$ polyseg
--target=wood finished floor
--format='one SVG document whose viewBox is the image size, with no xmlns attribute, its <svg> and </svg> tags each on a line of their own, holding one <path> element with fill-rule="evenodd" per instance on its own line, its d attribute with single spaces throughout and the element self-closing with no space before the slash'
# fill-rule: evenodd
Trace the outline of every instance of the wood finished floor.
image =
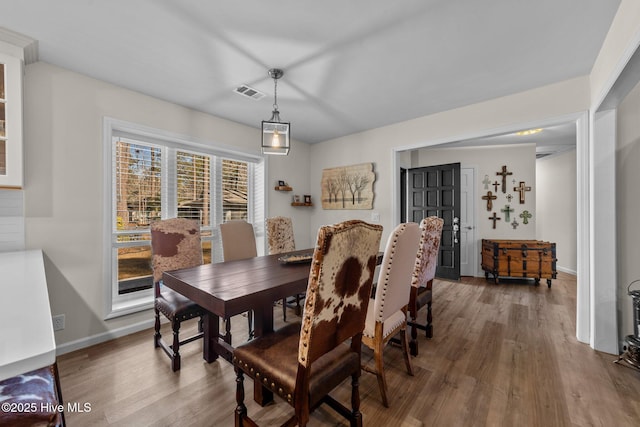
<svg viewBox="0 0 640 427">
<path fill-rule="evenodd" d="M 391 408 L 382 407 L 375 376 L 364 372 L 361 378 L 361 409 L 365 426 L 640 426 L 640 372 L 612 363 L 617 357 L 595 351 L 575 339 L 575 277 L 560 272 L 551 289 L 522 282 L 494 284 L 478 278 L 464 278 L 459 282 L 437 281 L 434 285 L 434 337 L 430 340 L 420 335 L 420 355 L 413 359 L 415 377 L 407 376 L 399 348 L 389 347 L 384 351 Z M 66 402 L 91 403 L 91 412 L 66 414 L 68 426 L 232 426 L 235 403 L 235 376 L 231 365 L 222 359 L 208 365 L 201 357 L 201 344 L 197 342 L 183 346 L 181 371 L 172 373 L 169 360 L 160 349 L 153 349 L 152 331 L 148 330 L 58 357 L 63 395 Z M 292 414 L 290 407 L 276 397 L 276 403 L 263 408 L 246 398 L 249 414 L 261 425 L 280 425 Z M 330 409 L 322 406 L 312 414 L 310 426 L 347 425 Z M 234 342 L 240 342 L 246 332 L 246 319 L 233 318 Z M 332 395 L 341 401 L 349 403 L 349 386 L 346 381 Z M 372 364 L 372 352 L 363 347 L 363 361 Z M 281 307 L 276 307 L 275 318 L 282 324 Z M 246 390 L 251 390 L 251 380 L 245 380 Z M 170 332 L 166 324 L 162 329 L 168 337 Z M 291 310 L 288 321 L 297 319 Z M 193 323 L 185 329 L 196 330 Z"/>
</svg>

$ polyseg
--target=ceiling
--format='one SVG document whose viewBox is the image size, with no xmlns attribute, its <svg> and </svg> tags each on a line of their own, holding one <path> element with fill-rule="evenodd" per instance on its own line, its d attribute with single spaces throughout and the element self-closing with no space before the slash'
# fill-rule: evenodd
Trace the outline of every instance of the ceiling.
<svg viewBox="0 0 640 427">
<path fill-rule="evenodd" d="M 285 71 L 278 83 L 278 103 L 282 121 L 291 121 L 293 139 L 309 143 L 319 142 L 589 74 L 621 0 L 406 0 L 399 2 L 372 0 L 279 1 L 131 0 L 0 0 L 0 26 L 38 40 L 39 59 L 95 78 L 194 109 L 258 128 L 261 120 L 270 119 L 273 101 L 273 83 L 266 70 L 276 67 Z M 234 89 L 244 83 L 267 95 L 259 101 L 234 94 Z"/>
</svg>

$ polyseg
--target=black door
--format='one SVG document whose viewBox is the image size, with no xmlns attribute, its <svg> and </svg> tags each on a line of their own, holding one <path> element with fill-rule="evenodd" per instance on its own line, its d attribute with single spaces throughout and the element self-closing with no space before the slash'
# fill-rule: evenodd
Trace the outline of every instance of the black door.
<svg viewBox="0 0 640 427">
<path fill-rule="evenodd" d="M 407 210 L 407 220 L 419 223 L 424 218 L 428 216 L 438 216 L 444 219 L 444 223 L 440 247 L 438 264 L 436 272 L 436 277 L 458 280 L 460 276 L 460 249 L 457 230 L 459 226 L 460 208 L 460 163 L 449 164 L 410 169 L 408 175 L 407 190 L 409 194 Z"/>
</svg>

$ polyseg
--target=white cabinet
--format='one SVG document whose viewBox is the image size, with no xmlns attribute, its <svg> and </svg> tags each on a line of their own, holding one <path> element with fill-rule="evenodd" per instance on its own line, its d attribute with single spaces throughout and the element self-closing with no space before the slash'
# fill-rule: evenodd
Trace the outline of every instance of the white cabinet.
<svg viewBox="0 0 640 427">
<path fill-rule="evenodd" d="M 22 74 L 23 63 L 22 59 L 0 52 L 0 188 L 21 188 L 23 184 L 23 130 L 22 105 L 23 87 Z"/>
</svg>

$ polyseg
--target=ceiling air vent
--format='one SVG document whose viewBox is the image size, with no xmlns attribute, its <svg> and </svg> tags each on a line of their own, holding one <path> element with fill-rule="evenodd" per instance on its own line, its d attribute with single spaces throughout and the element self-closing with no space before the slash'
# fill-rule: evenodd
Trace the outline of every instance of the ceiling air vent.
<svg viewBox="0 0 640 427">
<path fill-rule="evenodd" d="M 234 89 L 234 92 L 239 94 L 243 96 L 251 98 L 255 100 L 259 100 L 266 96 L 265 94 L 255 89 L 243 84 L 243 85 L 240 86 Z"/>
</svg>

